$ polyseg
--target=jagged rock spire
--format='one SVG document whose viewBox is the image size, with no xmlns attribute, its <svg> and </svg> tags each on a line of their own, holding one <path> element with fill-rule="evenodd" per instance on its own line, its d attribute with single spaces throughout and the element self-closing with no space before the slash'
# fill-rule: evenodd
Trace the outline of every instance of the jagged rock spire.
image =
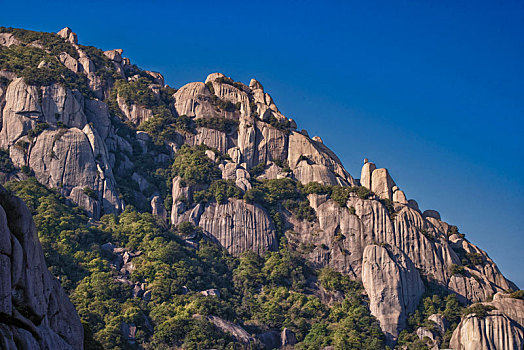
<svg viewBox="0 0 524 350">
<path fill-rule="evenodd" d="M 65 27 L 57 33 L 57 34 L 63 38 L 67 41 L 73 44 L 77 44 L 78 42 L 77 34 L 72 31 L 69 27 Z"/>
</svg>

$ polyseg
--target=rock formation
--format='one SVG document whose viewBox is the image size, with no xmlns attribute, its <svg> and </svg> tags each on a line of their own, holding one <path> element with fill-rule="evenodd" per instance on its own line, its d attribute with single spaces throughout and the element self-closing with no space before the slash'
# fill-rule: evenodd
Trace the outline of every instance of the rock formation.
<svg viewBox="0 0 524 350">
<path fill-rule="evenodd" d="M 485 302 L 480 305 L 492 306 L 493 310 L 487 312 L 486 316 L 472 313 L 464 317 L 454 332 L 450 344 L 451 348 L 459 350 L 488 349 L 522 349 L 524 346 L 524 300 L 511 298 L 508 294 L 497 293 L 494 297 L 492 302 Z"/>
<path fill-rule="evenodd" d="M 415 310 L 424 291 L 424 286 L 418 272 L 410 260 L 405 257 L 401 252 L 394 253 L 386 248 L 375 245 L 367 245 L 364 251 L 362 273 L 362 280 L 367 293 L 370 299 L 370 309 L 373 315 L 377 317 L 386 336 L 390 343 L 393 343 L 400 330 L 404 329 L 406 325 L 407 314 Z"/>
<path fill-rule="evenodd" d="M 119 49 L 102 52 L 97 56 L 86 47 L 79 45 L 77 36 L 68 27 L 57 33 L 72 49 L 57 55 L 57 62 L 82 80 L 85 89 L 55 82 L 40 86 L 30 84 L 17 72 L 0 70 L 0 148 L 5 149 L 14 165 L 26 176 L 34 175 L 39 182 L 58 191 L 83 208 L 95 220 L 105 214 L 121 212 L 128 203 L 150 211 L 162 221 L 177 225 L 187 221 L 202 228 L 202 234 L 237 256 L 249 249 L 261 254 L 278 248 L 279 235 L 285 235 L 291 245 L 312 247 L 304 255 L 317 267 L 328 266 L 355 279 L 361 280 L 370 299 L 370 307 L 391 342 L 405 326 L 407 314 L 415 309 L 424 290 L 422 280 L 433 282 L 449 292 L 456 293 L 463 303 L 485 302 L 492 294 L 518 288 L 505 278 L 488 255 L 459 234 L 433 210 L 423 210 L 397 186 L 388 170 L 366 160 L 359 180 L 354 179 L 346 170 L 339 159 L 318 136 L 310 138 L 305 130 L 298 132 L 296 122 L 284 116 L 259 81 L 252 79 L 248 86 L 219 73 L 211 73 L 204 81 L 188 83 L 175 91 L 167 86 L 161 73 L 139 70 Z M 243 194 L 262 180 L 291 179 L 306 185 L 314 181 L 324 186 L 351 189 L 345 204 L 337 202 L 327 193 L 307 196 L 316 219 L 308 221 L 279 206 L 275 209 L 282 220 L 278 233 L 271 211 L 258 204 L 246 202 L 241 197 L 194 203 L 195 194 L 206 189 L 206 185 L 189 185 L 176 175 L 167 191 L 158 176 L 168 173 L 170 165 L 183 145 L 196 146 L 209 146 L 206 155 L 220 171 L 222 180 L 231 180 Z M 9 222 L 10 229 L 2 255 L 5 272 L 13 270 L 13 283 L 0 286 L 4 295 L 36 288 L 14 270 L 21 261 L 8 265 L 14 257 L 34 260 L 44 281 L 45 297 L 30 301 L 31 309 L 20 311 L 23 322 L 15 312 L 17 300 L 2 302 L 9 321 L 0 330 L 6 343 L 27 335 L 41 346 L 57 335 L 72 347 L 79 347 L 73 336 L 80 334 L 73 321 L 64 329 L 61 307 L 70 309 L 69 301 L 57 303 L 54 298 L 65 298 L 63 292 L 45 269 L 40 250 L 35 248 L 34 225 L 25 223 L 19 234 Z M 484 319 L 469 315 L 462 321 L 454 336 L 456 347 L 479 338 L 479 345 L 522 344 L 521 311 L 516 314 L 501 306 L 509 301 L 500 299 L 497 309 Z M 159 105 L 157 109 L 128 97 L 117 88 L 142 80 L 149 81 L 140 96 L 148 96 Z M 9 47 L 22 44 L 11 33 L 0 33 L 0 46 Z M 27 217 L 26 209 L 6 208 L 15 199 L 1 200 L 9 220 L 9 210 L 17 210 Z M 14 249 L 32 249 L 30 255 L 17 254 Z M 291 334 L 282 334 L 289 346 L 293 342 Z M 169 192 L 172 197 L 171 206 L 163 207 Z M 373 192 L 362 196 L 362 186 Z M 168 136 L 164 139 L 159 138 L 165 131 Z"/>
<path fill-rule="evenodd" d="M 0 347 L 4 349 L 22 348 L 27 349 L 83 349 L 83 327 L 75 310 L 59 283 L 47 269 L 44 259 L 44 255 L 40 245 L 31 213 L 21 199 L 13 196 L 0 186 L 0 325 Z"/>
</svg>

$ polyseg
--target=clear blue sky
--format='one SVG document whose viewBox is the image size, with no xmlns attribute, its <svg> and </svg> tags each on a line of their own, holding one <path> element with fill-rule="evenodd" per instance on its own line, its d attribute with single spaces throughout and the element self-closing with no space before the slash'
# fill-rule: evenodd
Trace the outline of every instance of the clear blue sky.
<svg viewBox="0 0 524 350">
<path fill-rule="evenodd" d="M 487 251 L 506 275 L 520 286 L 524 284 L 524 1 L 287 1 L 192 1 L 108 2 L 9 1 L 1 0 L 0 25 L 54 32 L 68 25 L 77 33 L 81 43 L 106 49 L 124 48 L 124 55 L 143 68 L 162 72 L 170 85 L 177 88 L 190 81 L 203 81 L 208 73 L 218 71 L 246 83 L 253 77 L 260 80 L 285 115 L 294 119 L 313 136 L 318 135 L 338 154 L 348 170 L 358 179 L 363 158 L 367 157 L 381 167 L 387 167 L 399 186 L 424 209 L 439 209 L 443 219 L 458 226 L 471 241 Z"/>
</svg>

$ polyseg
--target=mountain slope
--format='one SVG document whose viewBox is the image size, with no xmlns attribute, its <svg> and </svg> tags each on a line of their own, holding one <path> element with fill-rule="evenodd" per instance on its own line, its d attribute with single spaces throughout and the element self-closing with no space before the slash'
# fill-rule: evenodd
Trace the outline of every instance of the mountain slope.
<svg viewBox="0 0 524 350">
<path fill-rule="evenodd" d="M 417 343 L 418 326 L 428 325 L 430 316 L 461 308 L 457 305 L 487 301 L 493 294 L 518 289 L 502 275 L 488 255 L 467 240 L 456 227 L 443 221 L 435 210 L 423 211 L 396 186 L 389 172 L 366 160 L 358 180 L 347 172 L 336 155 L 316 136 L 311 139 L 305 130 L 298 132 L 296 122 L 283 116 L 260 82 L 253 79 L 248 86 L 218 73 L 210 74 L 204 82 L 189 83 L 177 90 L 165 85 L 161 73 L 140 70 L 122 55 L 122 50 L 103 51 L 78 44 L 76 34 L 66 27 L 56 35 L 4 28 L 0 29 L 0 88 L 2 172 L 15 192 L 34 188 L 29 200 L 38 201 L 38 195 L 55 196 L 34 187 L 33 178 L 84 209 L 100 232 L 97 238 L 66 237 L 83 243 L 67 249 L 49 244 L 50 251 L 73 255 L 80 274 L 55 262 L 56 274 L 71 282 L 69 289 L 84 321 L 92 323 L 96 341 L 108 345 L 107 334 L 121 334 L 119 344 L 190 344 L 189 336 L 198 319 L 211 332 L 222 324 L 221 332 L 208 337 L 220 339 L 231 332 L 223 329 L 224 322 L 213 322 L 215 316 L 244 325 L 263 342 L 267 334 L 290 327 L 303 347 L 314 347 L 321 333 L 327 339 L 324 345 L 352 343 L 341 335 L 347 322 L 346 335 L 356 332 L 350 320 L 354 313 L 344 310 L 345 316 L 330 316 L 329 323 L 314 324 L 343 307 L 376 316 L 388 344 Z M 217 305 L 235 309 L 229 316 L 213 314 L 209 309 L 192 320 L 186 317 L 196 309 L 188 307 L 181 316 L 157 309 L 164 303 L 187 304 L 196 297 L 183 295 L 194 271 L 177 278 L 175 260 L 165 256 L 164 266 L 169 276 L 163 276 L 157 266 L 158 242 L 148 247 L 155 237 L 170 245 L 174 252 L 189 249 L 184 258 L 199 253 L 211 242 L 218 246 L 213 254 L 228 254 L 224 266 L 225 279 L 234 280 L 245 259 L 250 260 L 249 273 L 265 270 L 257 284 L 247 289 L 229 281 L 225 285 L 211 272 L 212 289 L 226 288 Z M 147 303 L 127 321 L 115 316 L 103 321 L 89 314 L 90 302 L 74 295 L 97 299 L 88 286 L 95 277 L 117 290 L 118 298 L 102 294 L 102 302 Z M 296 320 L 276 319 L 274 308 L 266 318 L 255 312 L 238 312 L 249 305 L 281 307 L 295 298 L 317 305 Z M 446 316 L 453 327 L 439 332 L 430 330 L 437 342 L 447 341 L 460 318 L 450 311 Z M 164 327 L 186 329 L 178 339 L 159 338 Z M 331 287 L 322 284 L 322 272 L 345 282 Z M 373 318 L 369 318 L 366 333 L 380 346 Z M 286 261 L 305 264 L 307 271 L 296 272 L 295 267 L 278 271 Z M 133 238 L 129 216 L 142 220 Z M 362 287 L 342 287 L 348 278 L 362 282 Z M 77 216 L 75 230 L 88 224 L 88 220 Z M 35 204 L 34 215 L 42 215 L 46 210 Z M 198 256 L 196 266 L 206 266 L 204 256 Z M 356 296 L 364 290 L 369 302 Z M 166 290 L 158 286 L 167 281 L 171 287 Z M 197 283 L 192 292 L 206 288 Z M 85 256 L 94 248 L 97 256 Z M 147 217 L 135 211 L 154 213 Z M 127 308 L 116 307 L 115 315 Z M 331 297 L 339 304 L 329 305 Z"/>
<path fill-rule="evenodd" d="M 1 263 L 0 286 L 0 348 L 5 349 L 13 349 L 17 348 L 32 349 L 36 348 L 49 349 L 83 349 L 83 329 L 76 311 L 58 282 L 47 269 L 44 259 L 44 254 L 37 238 L 34 222 L 28 209 L 20 199 L 9 194 L 6 189 L 0 186 L 0 257 Z"/>
</svg>

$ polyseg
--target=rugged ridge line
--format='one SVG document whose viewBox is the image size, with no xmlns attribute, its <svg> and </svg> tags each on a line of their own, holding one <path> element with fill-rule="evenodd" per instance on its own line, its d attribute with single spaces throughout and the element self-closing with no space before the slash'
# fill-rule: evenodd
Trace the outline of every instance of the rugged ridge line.
<svg viewBox="0 0 524 350">
<path fill-rule="evenodd" d="M 463 303 L 485 302 L 496 293 L 519 289 L 505 278 L 487 253 L 470 243 L 456 227 L 443 221 L 436 210 L 423 210 L 397 186 L 388 170 L 365 160 L 358 180 L 348 173 L 337 156 L 316 136 L 311 138 L 305 130 L 297 131 L 297 122 L 283 115 L 259 81 L 252 79 L 248 86 L 219 73 L 209 74 L 204 82 L 189 83 L 176 90 L 166 85 L 160 73 L 140 70 L 124 57 L 121 49 L 99 52 L 78 44 L 77 36 L 67 27 L 57 33 L 70 47 L 56 56 L 61 68 L 76 74 L 80 82 L 48 81 L 44 84 L 33 84 L 21 71 L 0 69 L 0 148 L 7 150 L 10 160 L 20 170 L 5 174 L 6 179 L 21 179 L 33 175 L 45 186 L 56 189 L 84 209 L 95 221 L 105 214 L 120 213 L 128 204 L 151 212 L 173 225 L 189 222 L 201 227 L 203 234 L 236 256 L 250 250 L 262 255 L 277 248 L 283 238 L 296 247 L 308 247 L 301 252 L 318 268 L 327 266 L 362 282 L 369 297 L 371 310 L 392 345 L 405 326 L 408 314 L 414 311 L 429 283 L 456 294 Z M 167 187 L 153 170 L 167 171 L 177 156 L 189 146 L 206 145 L 205 155 L 217 170 L 217 179 L 233 184 L 242 196 L 261 181 L 287 179 L 305 186 L 314 182 L 320 189 L 308 194 L 307 201 L 315 219 L 307 220 L 281 206 L 273 210 L 238 196 L 220 200 L 194 201 L 210 184 L 192 183 L 179 176 L 174 176 Z M 454 343 L 458 347 L 483 329 L 495 329 L 481 344 L 494 344 L 493 334 L 508 334 L 507 344 L 522 344 L 522 334 L 507 308 L 482 320 L 466 316 L 455 332 Z M 22 45 L 11 33 L 0 33 L 0 45 L 7 47 Z M 42 71 L 52 68 L 51 57 L 44 57 L 37 67 Z M 343 196 L 337 199 L 334 190 Z"/>
</svg>

